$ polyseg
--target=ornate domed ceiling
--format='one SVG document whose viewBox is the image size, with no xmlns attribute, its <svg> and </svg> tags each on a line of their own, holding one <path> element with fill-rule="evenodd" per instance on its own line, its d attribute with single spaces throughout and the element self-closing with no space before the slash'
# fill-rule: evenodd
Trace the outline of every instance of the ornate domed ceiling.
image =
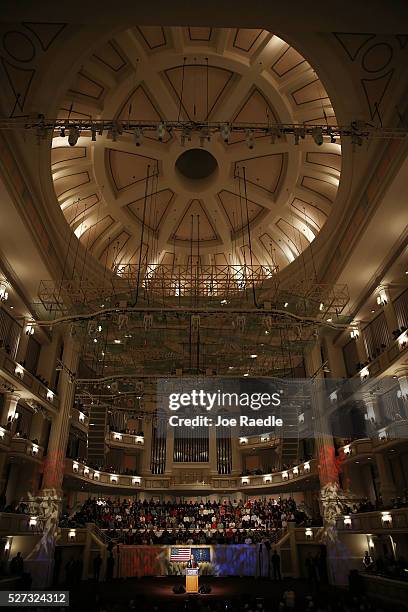
<svg viewBox="0 0 408 612">
<path fill-rule="evenodd" d="M 318 234 L 330 213 L 338 188 L 341 166 L 341 145 L 325 141 L 320 147 L 309 136 L 296 144 L 291 134 L 272 142 L 270 136 L 256 136 L 252 146 L 243 135 L 233 133 L 226 143 L 218 134 L 201 143 L 196 133 L 182 144 L 178 133 L 168 133 L 161 143 L 153 131 L 136 136 L 124 131 L 117 136 L 104 132 L 93 141 L 88 134 L 80 136 L 76 146 L 69 146 L 66 137 L 53 138 L 52 172 L 56 196 L 67 221 L 84 246 L 104 265 L 119 270 L 127 264 L 137 264 L 141 255 L 148 263 L 185 264 L 198 257 L 201 264 L 248 264 L 250 242 L 252 263 L 284 267 L 298 256 Z M 312 67 L 295 49 L 276 36 L 264 30 L 236 29 L 137 27 L 117 34 L 89 56 L 71 83 L 61 104 L 60 117 L 122 120 L 124 126 L 128 118 L 150 121 L 180 120 L 258 123 L 335 123 L 334 112 L 326 91 Z"/>
</svg>

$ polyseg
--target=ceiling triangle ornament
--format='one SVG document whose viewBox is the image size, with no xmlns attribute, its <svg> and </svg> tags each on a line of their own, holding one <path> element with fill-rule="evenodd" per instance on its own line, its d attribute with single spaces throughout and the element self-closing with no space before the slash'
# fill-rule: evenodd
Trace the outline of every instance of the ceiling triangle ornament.
<svg viewBox="0 0 408 612">
<path fill-rule="evenodd" d="M 11 89 L 13 98 L 12 107 L 10 113 L 10 117 L 22 116 L 19 114 L 23 113 L 26 99 L 29 90 L 35 73 L 35 69 L 24 69 L 15 66 L 3 58 L 1 58 L 1 62 Z"/>
<path fill-rule="evenodd" d="M 334 35 L 352 61 L 355 60 L 360 50 L 364 47 L 367 42 L 375 37 L 375 34 L 371 33 L 343 33 L 333 32 Z"/>
<path fill-rule="evenodd" d="M 275 123 L 279 122 L 276 114 L 269 101 L 259 89 L 255 88 L 254 87 L 235 114 L 232 119 L 233 122 L 240 123 L 246 123 L 250 124 L 259 121 Z M 229 143 L 232 144 L 245 141 L 245 134 L 235 133 L 230 136 Z M 255 138 L 266 138 L 262 135 L 256 135 Z"/>
<path fill-rule="evenodd" d="M 114 185 L 117 191 L 120 191 L 138 183 L 146 180 L 147 174 L 152 177 L 156 171 L 158 160 L 153 158 L 134 153 L 125 152 L 115 149 L 108 149 L 106 153 L 107 157 L 107 165 L 110 170 L 110 174 Z"/>
<path fill-rule="evenodd" d="M 395 69 L 392 69 L 383 76 L 370 79 L 361 79 L 361 81 L 366 97 L 369 108 L 371 120 L 379 113 L 379 108 L 390 83 Z"/>
<path fill-rule="evenodd" d="M 401 49 L 404 49 L 408 44 L 408 34 L 402 35 L 404 34 L 395 35 Z"/>
<path fill-rule="evenodd" d="M 164 118 L 158 107 L 153 100 L 153 98 L 143 83 L 140 83 L 131 93 L 124 102 L 121 107 L 118 114 L 118 118 L 123 121 L 127 121 L 130 117 L 143 117 L 143 120 L 147 121 L 158 122 L 163 120 Z M 158 136 L 153 131 L 147 131 L 143 133 L 143 137 L 152 140 L 158 140 Z M 165 135 L 162 139 L 163 142 L 167 142 L 172 138 L 167 131 Z"/>
<path fill-rule="evenodd" d="M 216 230 L 204 203 L 198 199 L 193 199 L 188 204 L 173 234 L 173 240 L 200 242 L 219 241 L 219 236 Z"/>
<path fill-rule="evenodd" d="M 227 88 L 233 77 L 233 72 L 225 68 L 209 65 L 207 74 L 207 63 L 202 63 L 198 61 L 184 66 L 180 65 L 164 71 L 165 79 L 170 88 L 172 95 L 177 99 L 177 104 L 181 106 L 182 113 L 185 119 L 192 121 L 198 121 L 207 120 L 221 100 L 223 95 Z M 207 81 L 208 83 L 208 106 L 207 103 Z M 184 73 L 184 84 L 183 81 L 183 71 Z"/>
<path fill-rule="evenodd" d="M 68 24 L 62 23 L 46 23 L 28 22 L 23 23 L 24 27 L 31 31 L 39 41 L 41 46 L 44 51 L 47 51 L 48 49 L 66 26 Z"/>
<path fill-rule="evenodd" d="M 149 195 L 147 201 L 147 205 L 145 215 L 145 224 L 152 230 L 157 231 L 167 212 L 169 206 L 174 196 L 174 192 L 168 188 Z M 128 204 L 127 208 L 130 214 L 134 217 L 141 223 L 143 222 L 144 196 Z"/>
</svg>

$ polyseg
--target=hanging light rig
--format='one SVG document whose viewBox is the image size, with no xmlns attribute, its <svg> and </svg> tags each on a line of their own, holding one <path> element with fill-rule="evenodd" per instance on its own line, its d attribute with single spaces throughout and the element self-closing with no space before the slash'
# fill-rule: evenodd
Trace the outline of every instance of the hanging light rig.
<svg viewBox="0 0 408 612">
<path fill-rule="evenodd" d="M 180 119 L 181 111 L 177 120 L 171 121 L 146 121 L 138 119 L 129 119 L 122 121 L 115 119 L 81 119 L 61 118 L 50 120 L 39 114 L 35 119 L 27 120 L 23 118 L 0 120 L 0 130 L 34 130 L 41 140 L 49 136 L 67 138 L 69 146 L 76 146 L 80 137 L 88 137 L 95 141 L 105 133 L 114 140 L 126 132 L 133 137 L 136 146 L 140 146 L 146 133 L 154 134 L 160 142 L 165 142 L 167 134 L 178 133 L 181 139 L 186 140 L 196 134 L 204 142 L 210 140 L 212 136 L 217 136 L 227 143 L 232 134 L 242 134 L 249 148 L 254 148 L 256 137 L 269 136 L 272 145 L 277 139 L 290 135 L 297 145 L 302 138 L 311 137 L 317 146 L 321 146 L 324 142 L 334 144 L 337 138 L 349 138 L 352 144 L 361 146 L 365 140 L 378 139 L 404 139 L 408 137 L 408 130 L 404 128 L 390 128 L 376 127 L 368 123 L 356 120 L 347 125 L 273 123 L 269 122 L 257 123 L 194 121 Z"/>
</svg>

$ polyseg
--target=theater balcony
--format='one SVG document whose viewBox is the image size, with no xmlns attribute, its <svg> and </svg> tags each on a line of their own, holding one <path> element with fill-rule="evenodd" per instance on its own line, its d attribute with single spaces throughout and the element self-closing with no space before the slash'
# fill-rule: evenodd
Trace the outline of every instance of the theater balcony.
<svg viewBox="0 0 408 612">
<path fill-rule="evenodd" d="M 9 385 L 12 390 L 21 395 L 23 399 L 36 401 L 53 413 L 59 408 L 59 399 L 55 392 L 45 386 L 43 383 L 20 364 L 11 358 L 4 349 L 0 349 L 0 377 Z"/>
<path fill-rule="evenodd" d="M 44 449 L 40 446 L 27 439 L 16 436 L 12 438 L 10 448 L 10 454 L 11 458 L 20 459 L 28 459 L 35 462 L 40 463 L 42 462 L 44 451 Z"/>
<path fill-rule="evenodd" d="M 368 512 L 353 513 L 339 517 L 336 522 L 336 527 L 339 532 L 363 533 L 368 534 L 376 533 L 380 534 L 385 533 L 406 533 L 408 528 L 408 507 L 395 508 L 394 509 Z"/>
<path fill-rule="evenodd" d="M 107 436 L 106 442 L 109 446 L 113 448 L 137 449 L 143 449 L 145 440 L 143 435 L 135 435 L 110 431 Z"/>
<path fill-rule="evenodd" d="M 73 426 L 78 428 L 85 433 L 88 431 L 89 423 L 89 417 L 83 412 L 79 410 L 73 406 L 71 409 L 71 423 Z"/>
</svg>

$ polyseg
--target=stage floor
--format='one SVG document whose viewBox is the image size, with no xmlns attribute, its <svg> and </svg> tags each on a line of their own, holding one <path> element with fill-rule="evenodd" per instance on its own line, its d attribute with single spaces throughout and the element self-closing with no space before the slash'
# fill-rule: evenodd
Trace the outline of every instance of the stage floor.
<svg viewBox="0 0 408 612">
<path fill-rule="evenodd" d="M 81 584 L 78 592 L 75 587 L 71 591 L 71 601 L 81 601 L 82 605 L 86 601 L 94 601 L 96 594 L 107 603 L 125 603 L 132 599 L 137 601 L 138 607 L 144 600 L 150 604 L 154 602 L 161 603 L 165 601 L 180 601 L 190 598 L 198 598 L 202 600 L 216 598 L 235 599 L 246 595 L 250 598 L 261 597 L 271 602 L 279 603 L 285 590 L 294 586 L 294 590 L 302 598 L 313 591 L 307 581 L 286 579 L 279 582 L 265 579 L 257 579 L 249 577 L 239 578 L 235 577 L 227 578 L 200 577 L 200 585 L 209 585 L 211 589 L 211 594 L 177 594 L 173 593 L 173 586 L 185 585 L 185 578 L 181 576 L 172 577 L 142 578 L 141 579 L 133 578 L 121 579 L 97 584 L 91 580 Z"/>
</svg>

